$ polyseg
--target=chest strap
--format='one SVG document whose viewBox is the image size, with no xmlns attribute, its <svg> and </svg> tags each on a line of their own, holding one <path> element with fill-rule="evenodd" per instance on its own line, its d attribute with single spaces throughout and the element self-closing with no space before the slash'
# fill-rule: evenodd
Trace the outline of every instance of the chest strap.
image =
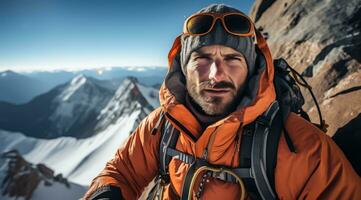
<svg viewBox="0 0 361 200">
<path fill-rule="evenodd" d="M 246 178 L 252 178 L 251 173 L 251 169 L 249 168 L 231 168 L 224 166 L 218 165 L 214 165 L 210 164 L 206 161 L 201 158 L 196 158 L 193 156 L 177 150 L 172 148 L 168 147 L 167 154 L 169 156 L 182 161 L 183 162 L 187 164 L 191 164 L 198 163 L 197 165 L 200 167 L 203 166 L 207 166 L 209 167 L 223 169 L 231 171 L 238 175 L 239 177 Z M 226 172 L 222 169 L 221 172 L 211 172 L 211 176 L 226 182 L 235 183 L 237 182 L 235 178 L 230 174 Z"/>
<path fill-rule="evenodd" d="M 266 154 L 274 152 L 267 152 L 267 148 L 271 125 L 273 128 L 273 122 L 279 109 L 278 101 L 273 102 L 265 113 L 257 118 L 254 124 L 254 130 L 249 139 L 245 139 L 249 143 L 247 152 L 242 152 L 243 140 L 241 147 L 241 153 L 248 153 L 248 161 L 250 161 L 250 165 L 245 166 L 241 164 L 239 168 L 231 168 L 224 166 L 214 165 L 210 164 L 202 158 L 197 158 L 193 156 L 175 149 L 175 146 L 179 136 L 179 131 L 173 127 L 169 121 L 167 120 L 162 131 L 162 136 L 160 148 L 160 174 L 162 179 L 169 183 L 169 174 L 168 167 L 169 163 L 172 158 L 178 159 L 185 163 L 190 165 L 186 174 L 182 189 L 181 199 L 185 200 L 191 198 L 190 196 L 192 188 L 190 188 L 192 181 L 193 181 L 195 172 L 202 167 L 216 168 L 221 169 L 217 172 L 211 172 L 211 176 L 220 180 L 231 183 L 237 183 L 237 179 L 234 174 L 239 178 L 246 181 L 246 186 L 253 185 L 256 187 L 250 186 L 256 190 L 257 196 L 266 199 L 277 199 L 267 174 L 267 165 L 270 161 Z M 252 188 L 247 187 L 247 191 Z M 239 162 L 243 162 L 241 158 Z"/>
</svg>

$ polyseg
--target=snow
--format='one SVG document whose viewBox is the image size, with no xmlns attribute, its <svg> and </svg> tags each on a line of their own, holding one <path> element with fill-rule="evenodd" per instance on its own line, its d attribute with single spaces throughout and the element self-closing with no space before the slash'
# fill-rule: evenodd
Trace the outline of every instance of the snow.
<svg viewBox="0 0 361 200">
<path fill-rule="evenodd" d="M 48 199 L 55 200 L 63 200 L 65 199 L 70 200 L 74 200 L 79 199 L 83 197 L 87 189 L 87 187 L 72 183 L 70 183 L 70 188 L 68 188 L 63 184 L 55 182 L 53 182 L 51 186 L 46 186 L 45 187 L 44 182 L 41 182 L 35 190 L 31 198 L 31 200 L 44 200 Z M 24 198 L 22 197 L 15 198 L 15 197 L 4 196 L 0 196 L 0 200 L 24 200 Z"/>
<path fill-rule="evenodd" d="M 82 198 L 85 193 L 87 189 L 87 187 L 75 184 L 70 183 L 70 188 L 68 188 L 63 184 L 55 182 L 50 186 L 46 186 L 42 183 L 40 184 L 34 192 L 31 199 L 34 200 L 43 200 L 47 199 L 56 200 L 65 200 L 63 199 L 73 200 Z"/>
<path fill-rule="evenodd" d="M 76 123 L 80 124 L 84 122 L 94 113 L 100 112 L 102 108 L 111 98 L 113 94 L 105 88 L 97 86 L 97 80 L 93 79 L 88 79 L 82 75 L 80 75 L 71 80 L 71 82 L 63 86 L 59 95 L 54 98 L 52 104 L 55 109 L 48 118 L 54 124 L 54 128 L 59 132 L 53 132 L 53 135 L 58 136 L 68 131 L 72 127 L 76 126 L 75 122 Z"/>
<path fill-rule="evenodd" d="M 72 79 L 72 81 L 70 83 L 70 87 L 69 87 L 60 94 L 60 97 L 61 95 L 63 101 L 67 101 L 81 86 L 85 83 L 87 79 L 84 77 L 85 76 L 81 74 Z"/>
<path fill-rule="evenodd" d="M 25 159 L 34 164 L 43 163 L 55 171 L 55 173 L 62 173 L 65 178 L 72 182 L 82 185 L 89 185 L 91 181 L 104 167 L 107 161 L 111 159 L 117 149 L 129 136 L 133 128 L 135 122 L 139 115 L 140 111 L 136 111 L 127 116 L 120 117 L 115 124 L 109 126 L 98 134 L 86 139 L 78 139 L 67 137 L 61 137 L 49 140 L 43 139 L 39 139 L 27 137 L 20 133 L 14 133 L 0 130 L 0 152 L 16 149 L 23 155 Z"/>
<path fill-rule="evenodd" d="M 159 107 L 160 103 L 159 102 L 159 91 L 157 89 L 149 87 L 146 87 L 140 84 L 137 84 L 138 87 L 141 92 L 146 99 L 149 104 L 155 109 L 155 108 Z"/>
<path fill-rule="evenodd" d="M 98 123 L 97 122 L 97 127 L 94 129 L 101 129 L 108 126 L 113 123 L 116 118 L 123 113 L 130 113 L 135 109 L 139 110 L 142 106 L 139 102 L 131 100 L 130 95 L 131 90 L 135 87 L 135 84 L 129 79 L 125 79 L 115 93 L 111 100 L 109 100 L 106 106 L 104 106 L 97 117 Z"/>
</svg>

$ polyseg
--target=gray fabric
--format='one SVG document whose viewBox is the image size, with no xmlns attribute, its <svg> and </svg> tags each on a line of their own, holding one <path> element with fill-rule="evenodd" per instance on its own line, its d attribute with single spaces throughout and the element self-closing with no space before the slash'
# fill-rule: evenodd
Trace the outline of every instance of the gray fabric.
<svg viewBox="0 0 361 200">
<path fill-rule="evenodd" d="M 193 51 L 198 49 L 204 46 L 218 44 L 230 47 L 243 54 L 246 60 L 248 68 L 248 77 L 254 73 L 256 56 L 254 40 L 252 37 L 241 37 L 229 34 L 224 29 L 220 21 L 217 20 L 216 24 L 212 31 L 208 34 L 203 36 L 188 36 L 182 35 L 181 40 L 181 44 L 182 46 L 180 54 L 180 62 L 182 71 L 186 76 L 186 66 L 189 60 L 190 56 Z M 235 12 L 242 13 L 242 12 L 234 8 L 227 6 L 223 4 L 211 4 L 196 13 L 222 13 Z"/>
<path fill-rule="evenodd" d="M 261 51 L 257 48 L 256 47 L 257 57 L 257 58 L 255 62 L 255 71 L 253 75 L 248 78 L 247 82 L 248 82 L 244 90 L 244 95 L 238 105 L 239 109 L 250 105 L 255 99 L 256 98 L 259 87 L 259 83 L 261 75 L 266 69 L 266 61 L 264 56 Z"/>
</svg>

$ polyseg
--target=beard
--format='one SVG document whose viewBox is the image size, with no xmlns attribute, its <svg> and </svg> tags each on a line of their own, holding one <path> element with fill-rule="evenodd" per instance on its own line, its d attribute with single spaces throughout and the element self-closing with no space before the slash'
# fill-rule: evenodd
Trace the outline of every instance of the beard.
<svg viewBox="0 0 361 200">
<path fill-rule="evenodd" d="M 238 104 L 240 96 L 241 96 L 242 88 L 237 90 L 234 84 L 230 82 L 224 82 L 211 83 L 211 81 L 204 81 L 199 83 L 198 80 L 192 80 L 188 79 L 186 84 L 188 92 L 190 96 L 193 100 L 206 114 L 211 115 L 225 115 L 230 113 L 235 110 Z M 228 89 L 231 91 L 225 96 L 217 96 L 207 95 L 205 90 L 210 88 L 219 89 Z"/>
</svg>

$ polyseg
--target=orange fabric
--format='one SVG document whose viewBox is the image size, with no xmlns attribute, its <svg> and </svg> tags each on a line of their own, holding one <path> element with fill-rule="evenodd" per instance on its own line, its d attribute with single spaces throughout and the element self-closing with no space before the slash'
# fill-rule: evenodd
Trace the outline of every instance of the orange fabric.
<svg viewBox="0 0 361 200">
<path fill-rule="evenodd" d="M 145 186 L 154 178 L 158 171 L 159 158 L 158 153 L 160 134 L 151 135 L 150 133 L 158 119 L 162 109 L 186 128 L 192 136 L 188 135 L 169 118 L 169 120 L 181 133 L 177 142 L 176 149 L 198 157 L 202 156 L 206 147 L 208 147 L 208 163 L 236 167 L 239 159 L 239 140 L 236 140 L 237 133 L 242 130 L 243 126 L 255 120 L 257 116 L 263 113 L 275 98 L 275 92 L 273 84 L 273 77 L 274 71 L 271 55 L 263 38 L 257 33 L 258 44 L 266 59 L 267 67 L 261 76 L 255 101 L 249 106 L 238 111 L 208 127 L 205 131 L 201 133 L 201 126 L 190 112 L 184 105 L 178 103 L 163 83 L 160 93 L 161 106 L 144 119 L 123 147 L 118 149 L 113 159 L 109 161 L 103 171 L 93 181 L 87 193 L 84 198 L 86 199 L 99 188 L 106 185 L 120 186 L 123 196 L 127 199 L 138 199 Z M 291 113 L 286 122 L 286 128 L 298 152 L 294 154 L 290 152 L 282 135 L 280 139 L 275 174 L 275 185 L 277 194 L 280 199 L 361 199 L 361 180 L 338 147 L 332 141 L 329 137 L 304 119 Z M 205 186 L 201 199 L 239 199 L 240 194 L 239 186 L 212 179 Z M 169 165 L 170 180 L 171 184 L 165 188 L 164 199 L 174 199 L 175 195 L 181 195 L 182 186 L 188 166 L 177 159 L 172 159 Z M 181 51 L 180 38 L 178 37 L 169 53 L 169 66 L 172 66 L 173 58 Z M 198 138 L 193 142 L 192 137 Z"/>
</svg>

